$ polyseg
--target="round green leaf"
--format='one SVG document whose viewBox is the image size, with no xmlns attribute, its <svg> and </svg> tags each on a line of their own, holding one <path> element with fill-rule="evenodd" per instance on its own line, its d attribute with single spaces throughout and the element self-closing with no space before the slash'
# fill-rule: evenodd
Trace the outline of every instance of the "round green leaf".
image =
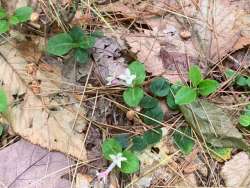
<svg viewBox="0 0 250 188">
<path fill-rule="evenodd" d="M 191 81 L 193 86 L 196 87 L 197 87 L 201 80 L 202 80 L 202 76 L 200 68 L 196 65 L 195 65 L 191 66 L 191 67 L 188 74 L 189 78 Z"/>
<path fill-rule="evenodd" d="M 140 151 L 144 150 L 147 146 L 147 142 L 142 138 L 144 137 L 139 136 L 135 136 L 132 140 L 133 145 L 132 146 L 131 150 L 136 151 Z"/>
<path fill-rule="evenodd" d="M 16 9 L 14 16 L 18 18 L 20 24 L 20 22 L 25 22 L 29 20 L 32 13 L 32 8 L 30 7 L 23 7 Z"/>
<path fill-rule="evenodd" d="M 247 86 L 247 78 L 243 76 L 238 76 L 236 79 L 236 84 L 239 86 Z"/>
<path fill-rule="evenodd" d="M 250 87 L 250 77 L 248 77 L 246 81 L 248 87 Z"/>
<path fill-rule="evenodd" d="M 133 88 L 128 88 L 128 89 L 124 91 L 123 96 L 123 98 L 126 104 L 131 107 L 135 107 L 139 105 L 141 100 L 142 100 L 144 93 L 142 89 L 137 87 Z"/>
<path fill-rule="evenodd" d="M 159 103 L 157 99 L 150 96 L 145 95 L 142 100 L 141 99 L 140 106 L 143 108 L 148 109 L 156 107 Z"/>
<path fill-rule="evenodd" d="M 170 83 L 165 79 L 161 77 L 157 77 L 159 78 L 156 78 L 151 82 L 150 89 L 152 93 L 156 96 L 162 97 L 168 95 L 170 87 Z"/>
<path fill-rule="evenodd" d="M 5 8 L 4 10 L 1 6 L 0 9 L 0 19 L 6 18 L 7 16 L 7 12 L 6 14 Z"/>
<path fill-rule="evenodd" d="M 192 150 L 194 145 L 194 141 L 188 137 L 186 136 L 190 136 L 191 138 L 191 128 L 187 127 L 181 127 L 176 130 L 181 131 L 179 132 L 175 131 L 173 135 L 174 142 L 181 151 L 183 154 L 188 155 Z M 183 134 L 179 133 L 182 132 Z"/>
<path fill-rule="evenodd" d="M 154 120 L 156 120 L 160 122 L 162 122 L 164 118 L 164 114 L 160 106 L 161 105 L 157 105 L 156 107 L 149 109 L 145 109 L 143 112 L 144 116 L 143 117 L 143 122 L 149 125 L 158 125 L 159 123 Z M 144 117 L 147 116 L 151 118 L 153 119 L 150 119 L 146 117 Z"/>
<path fill-rule="evenodd" d="M 210 80 L 206 79 L 208 80 L 202 80 L 199 84 L 198 86 L 199 90 L 198 90 L 201 95 L 203 96 L 207 96 L 212 93 L 216 91 L 219 86 L 219 83 L 215 80 Z"/>
<path fill-rule="evenodd" d="M 0 20 L 0 34 L 7 32 L 9 29 L 9 25 L 7 21 L 5 20 Z"/>
<path fill-rule="evenodd" d="M 88 51 L 87 51 L 83 49 L 77 48 L 75 51 L 74 58 L 75 56 L 76 61 L 80 63 L 80 64 L 84 64 L 88 62 L 90 57 L 89 58 L 89 54 Z"/>
<path fill-rule="evenodd" d="M 250 115 L 241 115 L 239 121 L 240 125 L 241 125 L 245 127 L 246 127 L 250 126 Z"/>
<path fill-rule="evenodd" d="M 103 142 L 102 147 L 102 152 L 104 156 L 105 159 L 110 160 L 111 160 L 110 155 L 117 155 L 118 153 L 122 153 L 122 147 L 118 141 L 116 139 L 112 138 L 110 139 L 108 139 Z"/>
<path fill-rule="evenodd" d="M 9 19 L 9 23 L 12 25 L 17 25 L 19 23 L 19 19 L 15 16 L 11 16 Z"/>
<path fill-rule="evenodd" d="M 118 134 L 120 135 L 116 135 L 114 138 L 119 142 L 122 147 L 123 149 L 124 147 L 124 149 L 128 147 L 129 143 L 129 135 L 127 134 Z"/>
<path fill-rule="evenodd" d="M 172 85 L 170 89 L 170 91 L 166 98 L 166 100 L 167 104 L 170 109 L 174 110 L 178 109 L 178 106 L 175 102 L 175 95 L 177 92 L 181 87 L 182 86 L 176 85 Z"/>
<path fill-rule="evenodd" d="M 133 80 L 133 84 L 138 85 L 144 84 L 143 83 L 146 77 L 145 67 L 144 64 L 143 64 L 138 61 L 135 61 L 131 63 L 128 67 L 129 71 L 130 69 L 131 74 L 137 75 L 135 76 L 137 77 Z"/>
<path fill-rule="evenodd" d="M 83 30 L 79 27 L 74 27 L 70 30 L 69 34 L 73 40 L 74 42 L 78 43 L 82 42 L 84 34 Z"/>
<path fill-rule="evenodd" d="M 228 69 L 225 71 L 225 75 L 227 79 L 229 79 L 235 75 L 237 75 L 237 74 L 234 70 L 230 69 Z"/>
<path fill-rule="evenodd" d="M 143 136 L 143 138 L 148 145 L 150 145 L 155 144 L 161 140 L 162 136 L 162 132 L 161 128 L 155 128 L 157 129 L 150 130 L 145 132 Z"/>
<path fill-rule="evenodd" d="M 139 170 L 140 163 L 139 160 L 136 155 L 129 151 L 125 151 L 121 154 L 127 159 L 126 161 L 122 161 L 120 171 L 127 174 L 133 173 Z"/>
<path fill-rule="evenodd" d="M 4 91 L 5 90 L 0 89 L 0 112 L 6 112 L 8 108 L 8 102 L 7 97 Z"/>
<path fill-rule="evenodd" d="M 48 40 L 48 44 L 47 49 L 48 53 L 59 56 L 65 55 L 67 53 L 73 48 L 77 47 L 77 44 L 73 42 L 73 40 L 69 34 L 65 33 L 61 33 L 52 37 Z"/>
<path fill-rule="evenodd" d="M 197 96 L 197 94 L 195 90 L 191 88 L 186 86 L 182 86 L 180 90 L 176 93 L 175 98 L 175 103 L 179 105 L 183 105 L 191 103 L 196 100 Z"/>
<path fill-rule="evenodd" d="M 91 36 L 85 36 L 87 35 L 83 36 L 83 39 L 84 40 L 80 41 L 80 48 L 84 49 L 88 49 L 93 47 L 95 45 L 96 39 L 95 37 Z"/>
<path fill-rule="evenodd" d="M 250 116 L 250 105 L 247 105 L 246 109 L 244 111 L 244 115 L 246 115 Z"/>
</svg>

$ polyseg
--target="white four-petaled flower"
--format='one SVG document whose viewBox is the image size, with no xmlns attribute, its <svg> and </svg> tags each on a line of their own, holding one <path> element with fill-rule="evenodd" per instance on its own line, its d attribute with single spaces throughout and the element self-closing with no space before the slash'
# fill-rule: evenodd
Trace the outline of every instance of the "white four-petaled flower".
<svg viewBox="0 0 250 188">
<path fill-rule="evenodd" d="M 121 163 L 122 161 L 126 161 L 128 159 L 124 157 L 123 158 L 122 153 L 119 153 L 116 155 L 111 154 L 110 157 L 111 158 L 113 162 L 111 163 L 113 163 L 120 168 L 121 168 Z"/>
<path fill-rule="evenodd" d="M 125 82 L 128 86 L 132 85 L 133 80 L 136 78 L 136 75 L 132 74 L 131 73 L 129 69 L 127 68 L 126 68 L 124 73 L 119 75 L 118 78 L 121 80 L 125 81 Z"/>
</svg>

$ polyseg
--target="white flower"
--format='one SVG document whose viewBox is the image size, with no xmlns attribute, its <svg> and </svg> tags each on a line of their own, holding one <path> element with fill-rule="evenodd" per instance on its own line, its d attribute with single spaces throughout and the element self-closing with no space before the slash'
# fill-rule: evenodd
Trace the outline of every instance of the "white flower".
<svg viewBox="0 0 250 188">
<path fill-rule="evenodd" d="M 131 73 L 129 69 L 127 68 L 126 67 L 124 74 L 121 74 L 117 77 L 120 79 L 124 81 L 125 81 L 128 86 L 132 85 L 133 80 L 136 78 L 136 75 L 132 74 Z"/>
<path fill-rule="evenodd" d="M 124 157 L 123 158 L 122 153 L 118 153 L 117 155 L 112 155 L 111 153 L 110 158 L 112 159 L 112 163 L 113 163 L 120 168 L 121 168 L 121 163 L 122 161 L 126 161 L 128 159 Z"/>
</svg>

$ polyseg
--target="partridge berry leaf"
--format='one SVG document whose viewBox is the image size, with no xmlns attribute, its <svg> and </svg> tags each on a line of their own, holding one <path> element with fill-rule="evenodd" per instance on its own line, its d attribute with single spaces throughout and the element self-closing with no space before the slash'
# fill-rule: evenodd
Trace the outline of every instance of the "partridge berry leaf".
<svg viewBox="0 0 250 188">
<path fill-rule="evenodd" d="M 216 91 L 218 89 L 219 85 L 219 83 L 215 80 L 211 80 L 205 79 L 207 80 L 202 80 L 199 84 L 198 86 L 199 90 L 198 88 L 199 93 L 203 96 L 207 96 L 212 93 Z"/>
<path fill-rule="evenodd" d="M 178 91 L 175 96 L 175 103 L 179 105 L 183 105 L 191 103 L 196 100 L 197 96 L 197 94 L 195 90 L 189 87 L 185 86 L 184 86 L 179 90 Z"/>
<path fill-rule="evenodd" d="M 170 83 L 165 79 L 161 77 L 157 77 L 159 78 L 156 78 L 151 82 L 150 89 L 152 93 L 156 96 L 160 97 L 164 97 L 164 96 L 168 95 L 170 88 Z"/>
<path fill-rule="evenodd" d="M 131 150 L 136 151 L 140 151 L 144 150 L 147 146 L 147 143 L 142 136 L 135 136 L 132 140 L 133 146 L 132 144 Z"/>
<path fill-rule="evenodd" d="M 70 35 L 74 42 L 79 43 L 83 41 L 84 32 L 83 31 L 80 27 L 74 27 L 70 30 L 69 35 Z"/>
<path fill-rule="evenodd" d="M 9 25 L 7 21 L 5 20 L 0 20 L 0 34 L 7 32 L 9 29 Z"/>
<path fill-rule="evenodd" d="M 145 109 L 143 112 L 143 114 L 146 116 L 143 116 L 143 122 L 149 125 L 158 125 L 159 123 L 157 121 L 161 122 L 163 121 L 164 115 L 164 114 L 160 106 L 161 105 L 157 105 L 156 107 L 149 109 Z M 152 119 L 147 118 L 150 117 Z M 147 115 L 148 117 L 146 117 Z M 154 120 L 158 120 L 156 121 Z"/>
<path fill-rule="evenodd" d="M 181 87 L 181 86 L 176 85 L 172 85 L 170 89 L 170 91 L 167 97 L 166 96 L 166 101 L 169 108 L 173 110 L 179 109 L 178 108 L 178 106 L 175 102 L 175 96 L 177 92 Z"/>
<path fill-rule="evenodd" d="M 108 139 L 103 142 L 102 147 L 102 152 L 104 156 L 105 159 L 110 160 L 111 160 L 110 154 L 111 155 L 117 155 L 117 154 L 122 152 L 122 147 L 118 141 L 116 139 L 112 138 L 110 139 Z"/>
<path fill-rule="evenodd" d="M 192 150 L 194 145 L 194 141 L 190 138 L 186 136 L 190 136 L 191 138 L 191 128 L 187 127 L 181 127 L 177 129 L 179 131 L 175 131 L 173 135 L 174 141 L 174 142 L 181 151 L 183 154 L 188 155 Z"/>
<path fill-rule="evenodd" d="M 7 12 L 6 14 L 5 8 L 4 10 L 1 6 L 0 9 L 0 19 L 3 19 L 7 17 Z"/>
<path fill-rule="evenodd" d="M 242 86 L 243 87 L 247 85 L 247 78 L 246 78 L 243 76 L 238 76 L 236 79 L 236 83 L 238 86 Z"/>
<path fill-rule="evenodd" d="M 48 45 L 47 49 L 48 53 L 49 53 L 53 55 L 61 56 L 66 54 L 67 53 L 72 49 L 78 46 L 76 42 L 75 44 L 71 36 L 67 33 L 61 33 L 51 37 L 48 41 Z"/>
<path fill-rule="evenodd" d="M 118 134 L 120 135 L 116 135 L 114 138 L 119 142 L 123 149 L 127 148 L 129 144 L 129 135 L 127 134 Z"/>
<path fill-rule="evenodd" d="M 143 89 L 139 88 L 140 87 L 137 87 L 133 88 L 127 88 L 127 90 L 125 90 L 123 94 L 123 98 L 126 104 L 131 107 L 135 107 L 139 105 L 141 100 L 142 100 L 144 94 Z"/>
<path fill-rule="evenodd" d="M 129 151 L 125 151 L 127 150 L 123 151 L 122 155 L 127 159 L 126 161 L 122 161 L 120 171 L 127 174 L 133 173 L 139 170 L 139 166 L 140 164 L 139 160 L 136 155 Z"/>
<path fill-rule="evenodd" d="M 157 143 L 161 140 L 162 136 L 162 132 L 161 128 L 154 128 L 156 129 L 146 131 L 143 136 L 143 138 L 148 145 L 156 144 Z"/>
<path fill-rule="evenodd" d="M 3 89 L 0 89 L 0 112 L 6 112 L 8 108 L 8 102 L 7 97 Z"/>
<path fill-rule="evenodd" d="M 223 162 L 229 160 L 231 158 L 231 154 L 233 149 L 231 148 L 223 148 L 215 147 L 211 147 L 211 152 L 210 150 L 211 155 L 215 160 L 219 162 Z"/>
<path fill-rule="evenodd" d="M 246 127 L 250 126 L 250 115 L 241 115 L 240 118 L 239 122 L 240 124 L 241 125 L 245 127 Z"/>
<path fill-rule="evenodd" d="M 188 74 L 190 80 L 191 80 L 193 87 L 197 87 L 201 80 L 202 80 L 202 76 L 200 68 L 196 65 L 195 65 L 191 66 L 191 67 Z"/>
<path fill-rule="evenodd" d="M 138 61 L 135 61 L 131 63 L 128 67 L 129 71 L 130 69 L 131 74 L 137 75 L 136 76 L 136 77 L 133 81 L 134 86 L 135 85 L 139 85 L 143 84 L 144 81 L 146 77 L 145 67 L 144 64 L 143 64 Z"/>
<path fill-rule="evenodd" d="M 75 55 L 74 55 L 77 62 L 81 63 L 79 64 L 84 64 L 88 62 L 90 57 L 89 58 L 89 54 L 88 51 L 78 48 L 75 50 Z"/>
<path fill-rule="evenodd" d="M 29 20 L 32 13 L 32 8 L 30 7 L 23 7 L 16 9 L 14 16 L 19 20 L 19 23 L 25 22 Z"/>
<path fill-rule="evenodd" d="M 143 108 L 148 109 L 156 107 L 159 103 L 157 99 L 150 96 L 144 96 L 140 103 L 140 106 Z"/>
</svg>

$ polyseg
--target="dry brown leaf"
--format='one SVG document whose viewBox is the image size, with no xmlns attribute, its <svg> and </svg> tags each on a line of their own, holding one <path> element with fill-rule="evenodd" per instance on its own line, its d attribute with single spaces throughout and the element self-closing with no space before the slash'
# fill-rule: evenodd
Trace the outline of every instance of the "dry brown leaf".
<svg viewBox="0 0 250 188">
<path fill-rule="evenodd" d="M 187 68 L 193 64 L 199 64 L 204 73 L 209 68 L 208 64 L 212 64 L 217 62 L 228 54 L 244 47 L 250 44 L 250 11 L 249 13 L 250 2 L 242 0 L 234 2 L 235 1 L 223 0 L 213 1 L 205 0 L 197 2 L 192 0 L 185 0 L 183 1 L 174 3 L 170 1 L 162 2 L 158 4 L 147 2 L 151 8 L 155 8 L 166 13 L 172 12 L 174 14 L 169 14 L 163 17 L 144 19 L 143 23 L 148 25 L 152 30 L 141 29 L 144 33 L 133 34 L 125 36 L 125 40 L 131 48 L 131 51 L 137 54 L 139 60 L 145 63 L 147 71 L 155 75 L 162 75 L 173 82 L 177 80 L 187 80 Z M 183 38 L 183 31 L 192 34 L 187 38 Z"/>
<path fill-rule="evenodd" d="M 248 154 L 244 152 L 239 152 L 241 153 L 236 154 L 232 159 L 226 162 L 221 171 L 221 175 L 223 178 L 225 182 L 226 186 L 231 187 L 249 187 L 250 185 L 250 176 L 249 178 L 250 170 L 250 160 Z"/>
<path fill-rule="evenodd" d="M 55 97 L 58 92 L 60 92 L 60 87 L 61 81 L 60 72 L 50 73 L 52 72 L 42 72 L 37 69 L 35 79 L 40 81 L 40 92 L 39 96 L 36 96 L 29 87 L 29 83 L 34 82 L 34 77 L 26 73 L 26 61 L 22 58 L 17 50 L 8 44 L 0 46 L 0 51 L 1 55 L 0 60 L 0 80 L 3 84 L 3 88 L 7 92 L 10 106 L 9 109 L 11 126 L 15 133 L 34 144 L 37 144 L 50 150 L 60 151 L 73 156 L 82 160 L 86 160 L 86 155 L 85 148 L 83 144 L 84 134 L 78 133 L 74 130 L 72 130 L 77 111 L 80 110 L 80 116 L 83 112 L 83 109 L 79 109 L 76 105 L 64 106 L 68 101 L 69 96 L 61 96 L 57 98 Z M 84 120 L 78 117 L 75 123 L 75 127 L 80 126 L 84 128 L 86 124 Z"/>
<path fill-rule="evenodd" d="M 69 188 L 71 183 L 67 180 L 60 177 L 69 172 L 69 167 L 73 162 L 62 154 L 57 152 L 50 152 L 35 145 L 33 145 L 23 140 L 17 142 L 0 151 L 0 160 L 2 161 L 0 164 L 0 174 L 1 188 L 4 183 L 4 187 L 15 188 L 45 188 L 43 187 L 50 188 L 58 187 L 63 188 Z"/>
</svg>

